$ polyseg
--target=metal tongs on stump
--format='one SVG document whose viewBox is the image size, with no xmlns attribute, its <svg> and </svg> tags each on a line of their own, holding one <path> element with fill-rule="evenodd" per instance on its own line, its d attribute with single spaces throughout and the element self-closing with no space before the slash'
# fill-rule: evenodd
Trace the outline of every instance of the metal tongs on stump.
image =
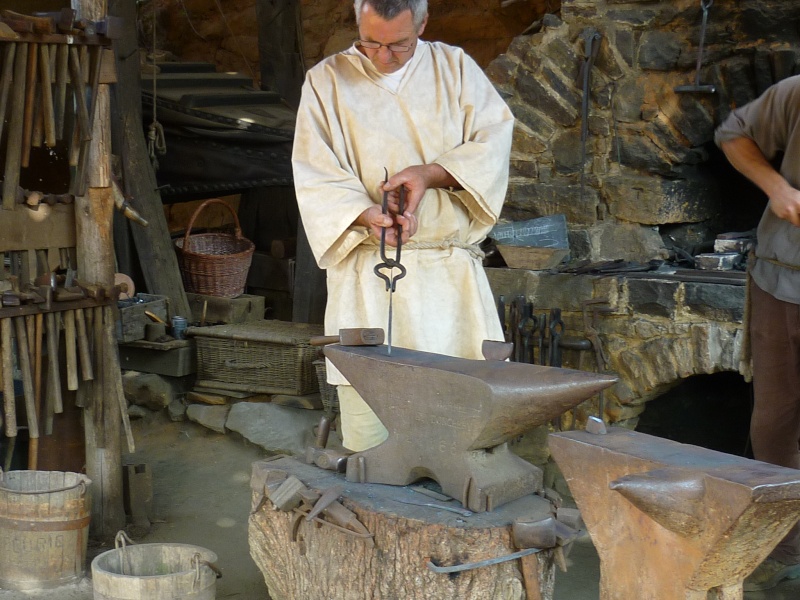
<svg viewBox="0 0 800 600">
<path fill-rule="evenodd" d="M 700 4 L 702 12 L 702 20 L 696 68 L 695 81 L 694 85 L 675 86 L 674 91 L 678 93 L 715 93 L 716 89 L 714 85 L 700 83 L 701 69 L 703 61 L 704 46 L 708 15 L 708 10 L 713 4 L 714 0 L 700 0 Z"/>
<path fill-rule="evenodd" d="M 374 273 L 386 283 L 386 289 L 389 293 L 389 306 L 387 332 L 387 338 L 388 354 L 391 354 L 392 344 L 392 300 L 397 280 L 406 276 L 406 268 L 400 263 L 402 243 L 402 226 L 397 225 L 397 246 L 394 260 L 386 256 L 386 227 L 382 228 L 380 244 L 380 256 L 383 261 L 374 267 Z M 401 186 L 399 192 L 399 214 L 403 214 L 405 202 L 405 187 Z M 388 214 L 388 192 L 384 190 L 382 202 L 382 211 L 384 215 Z M 385 184 L 388 180 L 388 171 L 385 167 Z M 394 274 L 395 267 L 399 270 L 399 274 Z M 381 271 L 388 270 L 388 274 Z"/>
</svg>

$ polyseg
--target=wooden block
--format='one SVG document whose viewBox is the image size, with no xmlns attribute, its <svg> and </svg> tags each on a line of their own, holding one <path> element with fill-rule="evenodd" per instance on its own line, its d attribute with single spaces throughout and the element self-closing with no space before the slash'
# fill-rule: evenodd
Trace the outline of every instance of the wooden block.
<svg viewBox="0 0 800 600">
<path fill-rule="evenodd" d="M 152 321 L 145 314 L 146 310 L 151 312 L 161 319 L 167 322 L 167 296 L 144 294 L 137 294 L 136 298 L 118 301 L 119 315 L 116 325 L 116 339 L 120 342 L 129 342 L 143 339 L 145 335 L 145 324 Z"/>
<path fill-rule="evenodd" d="M 147 464 L 125 464 L 123 468 L 123 497 L 125 512 L 130 518 L 133 524 L 142 527 L 149 528 L 153 497 L 152 474 Z"/>
<path fill-rule="evenodd" d="M 320 393 L 313 393 L 306 395 L 299 396 L 289 395 L 273 395 L 271 400 L 273 404 L 295 408 L 319 410 L 323 408 Z"/>
<path fill-rule="evenodd" d="M 228 403 L 228 399 L 224 396 L 205 392 L 191 391 L 187 393 L 187 401 L 212 405 L 224 405 Z"/>
<path fill-rule="evenodd" d="M 236 324 L 264 319 L 265 305 L 265 300 L 263 296 L 247 294 L 243 294 L 236 298 L 224 298 L 199 294 L 187 293 L 187 298 L 191 311 L 191 316 L 190 320 L 194 323 L 200 323 L 204 321 L 205 325 L 218 324 Z"/>
<path fill-rule="evenodd" d="M 168 376 L 180 377 L 196 373 L 196 356 L 192 347 L 188 345 L 164 351 L 146 349 L 131 345 L 119 344 L 120 366 L 125 370 L 132 370 Z"/>
<path fill-rule="evenodd" d="M 288 512 L 300 505 L 302 499 L 299 492 L 307 487 L 296 477 L 292 475 L 287 478 L 277 489 L 269 493 L 269 499 L 279 510 Z"/>
<path fill-rule="evenodd" d="M 569 255 L 569 249 L 502 245 L 498 244 L 497 248 L 509 268 L 535 270 L 546 270 L 556 267 L 563 259 Z"/>
</svg>

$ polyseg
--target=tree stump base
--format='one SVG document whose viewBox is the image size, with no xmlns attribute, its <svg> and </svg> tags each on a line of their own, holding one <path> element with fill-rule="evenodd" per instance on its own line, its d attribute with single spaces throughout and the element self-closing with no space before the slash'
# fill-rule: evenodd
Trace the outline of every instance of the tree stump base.
<svg viewBox="0 0 800 600">
<path fill-rule="evenodd" d="M 253 505 L 248 528 L 251 555 L 263 574 L 272 600 L 314 599 L 349 600 L 354 598 L 424 600 L 552 600 L 555 576 L 553 550 L 545 550 L 520 558 L 455 573 L 436 573 L 429 564 L 439 567 L 461 565 L 507 556 L 518 551 L 513 544 L 511 525 L 515 519 L 536 520 L 552 516 L 553 507 L 550 501 L 536 495 L 526 496 L 492 511 L 467 516 L 421 504 L 430 503 L 461 508 L 459 502 L 440 502 L 407 487 L 349 482 L 341 475 L 285 456 L 275 460 L 254 462 L 252 475 Z M 308 488 L 321 492 L 336 485 L 344 487 L 339 501 L 356 516 L 372 535 L 371 539 L 347 534 L 332 527 L 307 521 L 294 511 L 282 512 L 264 497 L 265 472 L 279 469 L 300 479 Z"/>
</svg>

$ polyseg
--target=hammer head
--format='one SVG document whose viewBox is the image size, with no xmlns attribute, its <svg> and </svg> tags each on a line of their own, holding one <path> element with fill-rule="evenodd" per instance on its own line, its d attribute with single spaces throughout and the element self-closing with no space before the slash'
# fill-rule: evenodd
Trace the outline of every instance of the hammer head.
<svg viewBox="0 0 800 600">
<path fill-rule="evenodd" d="M 383 328 L 345 328 L 339 330 L 339 344 L 346 346 L 365 346 L 380 345 L 384 343 L 385 334 Z"/>
</svg>

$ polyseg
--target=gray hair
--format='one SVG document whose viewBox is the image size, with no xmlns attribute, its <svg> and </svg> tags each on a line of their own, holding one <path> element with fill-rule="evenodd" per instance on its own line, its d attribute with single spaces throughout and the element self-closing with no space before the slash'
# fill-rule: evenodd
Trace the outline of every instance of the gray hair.
<svg viewBox="0 0 800 600">
<path fill-rule="evenodd" d="M 428 12 L 427 4 L 427 0 L 354 0 L 354 7 L 357 25 L 360 23 L 361 12 L 365 3 L 370 5 L 376 12 L 381 17 L 386 20 L 391 20 L 406 10 L 411 10 L 414 25 L 418 28 L 421 26 Z"/>
</svg>

